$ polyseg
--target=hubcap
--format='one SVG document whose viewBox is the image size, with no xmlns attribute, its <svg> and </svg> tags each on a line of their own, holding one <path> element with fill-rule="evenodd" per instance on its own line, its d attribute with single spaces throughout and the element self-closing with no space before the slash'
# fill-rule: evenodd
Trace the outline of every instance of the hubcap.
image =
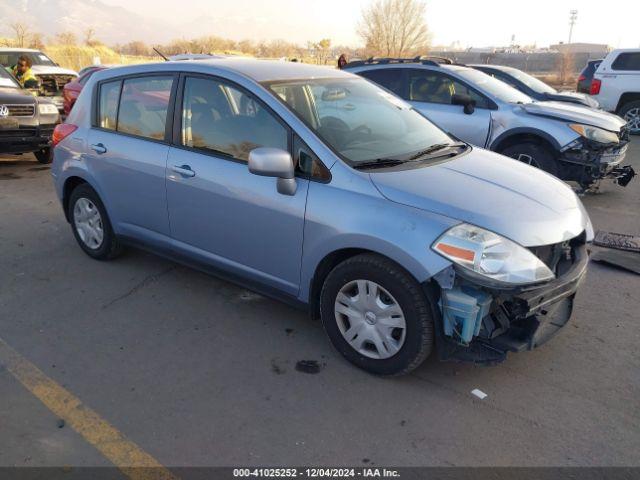
<svg viewBox="0 0 640 480">
<path fill-rule="evenodd" d="M 540 168 L 538 163 L 536 162 L 535 158 L 530 155 L 526 154 L 519 154 L 517 158 L 517 160 L 522 161 L 520 162 L 526 163 L 534 167 L 539 168 Z"/>
<path fill-rule="evenodd" d="M 367 280 L 356 280 L 348 283 L 341 288 L 336 298 L 335 305 L 335 316 L 339 330 L 346 341 L 359 353 L 367 357 L 377 359 L 385 359 L 393 356 L 401 349 L 405 341 L 406 331 L 406 324 L 403 312 L 395 298 L 386 290 L 377 283 Z"/>
<path fill-rule="evenodd" d="M 624 118 L 627 122 L 629 130 L 637 134 L 640 130 L 640 106 L 629 110 L 625 115 Z"/>
<path fill-rule="evenodd" d="M 104 236 L 102 219 L 99 211 L 95 204 L 90 200 L 86 198 L 81 198 L 76 201 L 74 208 L 74 224 L 79 237 L 86 246 L 92 249 L 98 249 L 102 244 Z"/>
</svg>

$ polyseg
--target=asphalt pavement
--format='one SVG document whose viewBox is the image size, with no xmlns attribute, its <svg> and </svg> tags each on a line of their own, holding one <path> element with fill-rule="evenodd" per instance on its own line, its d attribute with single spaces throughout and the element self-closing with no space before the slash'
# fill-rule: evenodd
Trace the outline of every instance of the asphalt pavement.
<svg viewBox="0 0 640 480">
<path fill-rule="evenodd" d="M 27 156 L 0 159 L 0 466 L 104 466 L 123 461 L 123 450 L 132 449 L 167 467 L 196 466 L 378 465 L 386 466 L 640 466 L 640 276 L 591 262 L 589 274 L 578 296 L 572 321 L 558 336 L 536 351 L 510 355 L 505 363 L 492 367 L 439 363 L 434 357 L 406 378 L 378 378 L 352 367 L 333 350 L 319 323 L 311 321 L 305 313 L 226 282 L 132 248 L 114 262 L 96 262 L 85 255 L 76 244 L 53 190 L 49 169 Z M 596 229 L 640 235 L 640 177 L 624 188 L 604 183 L 599 194 L 583 197 Z M 316 360 L 322 367 L 317 374 L 296 371 L 299 360 Z M 635 137 L 627 159 L 640 171 L 640 140 Z M 112 449 L 102 436 L 108 426 L 119 439 Z M 488 394 L 482 401 L 470 393 L 477 388 Z"/>
</svg>

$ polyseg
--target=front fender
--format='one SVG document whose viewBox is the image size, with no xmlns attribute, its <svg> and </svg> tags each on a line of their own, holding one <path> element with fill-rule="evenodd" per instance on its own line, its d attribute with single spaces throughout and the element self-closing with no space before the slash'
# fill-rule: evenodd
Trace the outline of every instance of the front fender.
<svg viewBox="0 0 640 480">
<path fill-rule="evenodd" d="M 349 189 L 342 189 L 340 174 L 336 173 L 331 184 L 311 183 L 309 188 L 305 226 L 303 255 L 301 268 L 300 301 L 309 302 L 311 282 L 318 267 L 324 258 L 336 251 L 347 249 L 360 249 L 377 253 L 389 258 L 403 267 L 419 282 L 423 282 L 450 265 L 449 261 L 432 251 L 430 247 L 441 234 L 460 221 L 387 200 L 379 194 L 367 176 L 352 175 Z"/>
</svg>

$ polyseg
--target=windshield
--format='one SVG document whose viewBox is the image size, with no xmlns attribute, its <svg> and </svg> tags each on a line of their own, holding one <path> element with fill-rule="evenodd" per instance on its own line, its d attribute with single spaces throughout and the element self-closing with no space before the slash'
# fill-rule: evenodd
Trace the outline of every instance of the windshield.
<svg viewBox="0 0 640 480">
<path fill-rule="evenodd" d="M 543 93 L 555 94 L 558 92 L 555 89 L 538 79 L 520 70 L 513 68 L 505 68 L 504 72 L 518 80 L 536 92 Z"/>
<path fill-rule="evenodd" d="M 530 103 L 533 101 L 530 97 L 514 88 L 499 80 L 478 70 L 467 68 L 456 71 L 459 75 L 480 90 L 504 102 L 511 103 Z"/>
<path fill-rule="evenodd" d="M 436 145 L 455 143 L 451 138 L 401 99 L 361 78 L 331 78 L 329 79 L 309 79 L 279 82 L 269 82 L 265 84 L 280 100 L 313 130 L 344 159 L 353 165 L 384 159 L 407 159 L 419 152 Z"/>
<path fill-rule="evenodd" d="M 15 80 L 12 75 L 5 70 L 1 65 L 0 67 L 0 87 L 20 88 L 19 84 Z"/>
<path fill-rule="evenodd" d="M 23 55 L 27 56 L 31 61 L 33 66 L 34 65 L 56 66 L 55 62 L 54 62 L 48 57 L 44 53 L 40 52 L 10 51 L 12 52 L 0 52 L 0 64 L 6 67 L 11 67 L 15 66 L 18 62 L 18 58 Z"/>
</svg>

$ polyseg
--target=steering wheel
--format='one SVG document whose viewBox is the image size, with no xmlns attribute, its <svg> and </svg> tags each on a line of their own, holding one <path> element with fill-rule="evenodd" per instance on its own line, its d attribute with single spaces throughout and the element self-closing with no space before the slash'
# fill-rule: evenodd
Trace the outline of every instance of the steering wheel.
<svg viewBox="0 0 640 480">
<path fill-rule="evenodd" d="M 343 145 L 343 148 L 361 140 L 364 136 L 368 137 L 372 135 L 372 130 L 364 124 L 361 124 L 350 131 L 349 137 Z"/>
</svg>

